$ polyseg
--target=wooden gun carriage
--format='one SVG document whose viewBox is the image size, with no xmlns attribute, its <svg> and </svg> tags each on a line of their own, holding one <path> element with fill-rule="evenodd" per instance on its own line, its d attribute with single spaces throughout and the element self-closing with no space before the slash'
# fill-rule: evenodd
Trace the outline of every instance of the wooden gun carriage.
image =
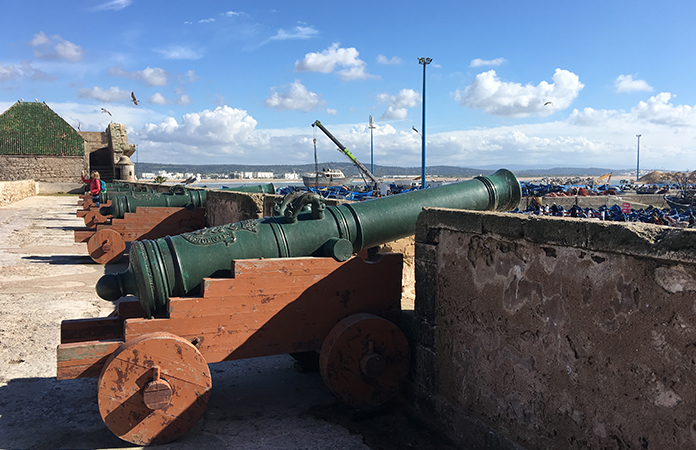
<svg viewBox="0 0 696 450">
<path fill-rule="evenodd" d="M 408 369 L 410 356 L 408 342 L 396 324 L 400 315 L 402 254 L 383 254 L 375 262 L 367 262 L 356 256 L 342 263 L 330 258 L 307 257 L 232 261 L 231 278 L 207 278 L 202 281 L 200 297 L 168 298 L 168 318 L 148 318 L 137 300 L 120 299 L 115 313 L 107 318 L 67 320 L 61 323 L 61 341 L 57 353 L 57 379 L 99 376 L 98 399 L 100 413 L 107 427 L 122 439 L 138 445 L 161 444 L 175 439 L 186 433 L 203 416 L 212 388 L 209 363 L 270 355 L 318 352 L 322 378 L 333 393 L 342 401 L 354 408 L 369 408 L 383 403 L 394 396 Z"/>
</svg>

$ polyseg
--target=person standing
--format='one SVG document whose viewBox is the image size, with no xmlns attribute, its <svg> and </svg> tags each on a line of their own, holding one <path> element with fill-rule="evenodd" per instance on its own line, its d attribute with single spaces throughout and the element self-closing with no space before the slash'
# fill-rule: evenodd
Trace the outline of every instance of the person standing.
<svg viewBox="0 0 696 450">
<path fill-rule="evenodd" d="M 81 178 L 83 183 L 88 183 L 90 192 L 93 197 L 97 196 L 98 197 L 101 190 L 101 186 L 100 175 L 98 171 L 92 171 L 90 174 L 90 178 L 85 178 L 85 172 L 83 169 L 81 173 Z"/>
</svg>

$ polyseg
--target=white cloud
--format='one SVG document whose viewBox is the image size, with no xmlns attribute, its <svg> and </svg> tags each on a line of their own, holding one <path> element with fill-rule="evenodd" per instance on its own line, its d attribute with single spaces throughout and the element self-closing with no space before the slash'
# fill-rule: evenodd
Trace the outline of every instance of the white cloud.
<svg viewBox="0 0 696 450">
<path fill-rule="evenodd" d="M 0 62 L 0 81 L 10 80 L 14 79 L 27 78 L 33 81 L 55 81 L 57 77 L 55 75 L 49 74 L 36 67 L 34 67 L 32 62 L 28 60 L 23 60 L 18 68 L 13 65 L 3 66 Z"/>
<path fill-rule="evenodd" d="M 283 29 L 279 29 L 276 34 L 268 39 L 269 41 L 276 40 L 304 40 L 316 37 L 320 32 L 313 27 L 309 26 L 297 26 L 290 31 L 287 31 Z"/>
<path fill-rule="evenodd" d="M 387 57 L 381 54 L 379 54 L 377 58 L 377 62 L 378 64 L 389 65 L 397 65 L 402 63 L 402 59 L 396 56 L 395 56 L 391 58 L 387 58 Z"/>
<path fill-rule="evenodd" d="M 188 82 L 193 83 L 194 83 L 200 80 L 200 77 L 195 74 L 195 70 L 192 69 L 192 70 L 187 71 L 184 76 L 188 79 Z"/>
<path fill-rule="evenodd" d="M 193 49 L 187 46 L 179 46 L 173 45 L 166 48 L 154 50 L 159 53 L 167 59 L 184 60 L 197 60 L 203 57 L 203 52 L 199 50 Z"/>
<path fill-rule="evenodd" d="M 148 98 L 148 103 L 160 105 L 165 105 L 169 102 L 168 101 L 161 93 L 157 92 Z"/>
<path fill-rule="evenodd" d="M 339 112 L 336 109 L 328 108 L 327 107 L 326 112 L 327 114 L 331 115 L 335 115 Z"/>
<path fill-rule="evenodd" d="M 14 65 L 3 66 L 0 62 L 0 81 L 10 80 L 19 78 L 21 75 Z"/>
<path fill-rule="evenodd" d="M 631 111 L 636 117 L 650 123 L 675 127 L 692 127 L 696 126 L 696 108 L 688 105 L 681 105 L 675 106 L 669 102 L 673 95 L 668 92 L 663 92 L 652 97 L 646 102 L 642 101 L 635 107 Z"/>
<path fill-rule="evenodd" d="M 211 23 L 215 22 L 215 19 L 213 18 L 210 18 L 206 19 L 202 19 L 197 22 L 199 23 Z"/>
<path fill-rule="evenodd" d="M 38 32 L 40 33 L 35 34 L 33 38 L 29 41 L 29 45 L 33 47 L 51 43 L 50 42 L 50 41 L 43 31 Z"/>
<path fill-rule="evenodd" d="M 20 70 L 23 76 L 29 78 L 34 81 L 54 81 L 58 78 L 54 75 L 45 73 L 45 72 L 38 68 L 34 67 L 31 61 L 27 60 L 23 60 L 21 63 Z"/>
<path fill-rule="evenodd" d="M 456 100 L 464 106 L 474 109 L 478 109 L 493 115 L 516 117 L 524 117 L 535 115 L 544 117 L 568 107 L 577 96 L 584 86 L 579 80 L 578 76 L 566 70 L 556 69 L 553 77 L 553 83 L 542 81 L 536 86 L 529 84 L 524 86 L 519 83 L 501 81 L 494 70 L 487 71 L 476 76 L 473 82 L 463 91 L 457 90 L 454 95 Z"/>
<path fill-rule="evenodd" d="M 635 167 L 636 134 L 641 134 L 641 167 L 650 168 L 681 169 L 696 167 L 696 154 L 691 150 L 696 139 L 696 126 L 685 127 L 680 124 L 693 120 L 694 106 L 672 104 L 674 97 L 666 92 L 627 111 L 585 109 L 573 111 L 565 120 L 447 132 L 429 132 L 427 136 L 427 165 L 489 166 L 507 167 L 511 164 L 546 167 L 560 166 L 622 168 Z M 264 164 L 270 161 L 282 160 L 288 164 L 313 162 L 312 132 L 309 128 L 259 129 L 257 122 L 244 111 L 225 106 L 184 116 L 181 120 L 162 117 L 143 127 L 141 131 L 129 132 L 129 142 L 138 143 L 141 161 L 157 161 L 168 160 L 195 164 L 203 161 L 217 163 Z M 374 131 L 375 164 L 419 168 L 421 155 L 421 137 L 410 130 L 410 123 L 378 124 Z M 361 162 L 370 161 L 370 133 L 366 122 L 358 124 L 328 124 L 331 131 Z M 143 117 L 153 117 L 154 111 L 126 106 L 110 106 L 115 120 L 141 125 Z M 318 138 L 319 153 L 324 161 L 335 160 L 341 156 L 331 156 L 336 146 L 320 134 Z M 109 120 L 95 108 L 94 120 Z M 84 128 L 91 118 L 81 116 Z M 83 105 L 73 111 L 89 109 Z M 384 95 L 383 100 L 390 100 L 392 96 Z"/>
<path fill-rule="evenodd" d="M 382 114 L 381 119 L 403 120 L 407 117 L 408 109 L 417 106 L 421 101 L 421 95 L 412 89 L 402 89 L 395 97 L 385 93 L 377 95 L 377 98 L 380 103 L 387 102 L 389 103 L 388 109 Z"/>
<path fill-rule="evenodd" d="M 67 59 L 68 61 L 75 62 L 81 60 L 84 55 L 84 50 L 79 46 L 62 38 L 58 35 L 54 35 L 49 38 L 42 30 L 29 41 L 28 45 L 32 47 L 34 56 L 41 59 Z"/>
<path fill-rule="evenodd" d="M 222 145 L 231 146 L 244 146 L 250 140 L 257 124 L 256 120 L 249 116 L 246 111 L 226 106 L 222 106 L 212 110 L 205 110 L 200 112 L 184 114 L 179 124 L 173 117 L 168 117 L 158 125 L 154 124 L 146 124 L 137 134 L 140 139 L 154 142 L 177 143 L 194 146 Z"/>
<path fill-rule="evenodd" d="M 319 53 L 307 53 L 301 61 L 296 61 L 295 66 L 295 70 L 299 72 L 310 72 L 331 73 L 337 67 L 345 67 L 338 71 L 339 77 L 344 80 L 375 78 L 375 76 L 370 74 L 365 71 L 366 63 L 358 58 L 359 52 L 354 48 L 340 48 L 338 43 L 333 43 L 329 48 Z"/>
<path fill-rule="evenodd" d="M 130 100 L 131 96 L 131 91 L 126 91 L 122 90 L 118 87 L 111 87 L 107 90 L 97 86 L 90 88 L 81 88 L 77 90 L 78 97 L 87 99 L 90 98 L 105 102 L 115 102 L 125 100 Z"/>
<path fill-rule="evenodd" d="M 241 15 L 240 14 L 239 12 L 229 11 L 228 11 L 224 13 L 220 13 L 220 15 L 228 17 L 237 16 Z"/>
<path fill-rule="evenodd" d="M 185 106 L 191 104 L 193 101 L 189 95 L 185 94 L 182 94 L 175 102 L 175 103 L 181 106 Z"/>
<path fill-rule="evenodd" d="M 596 110 L 589 107 L 581 111 L 574 109 L 566 122 L 573 125 L 584 126 L 600 126 L 607 123 L 608 120 L 613 119 L 619 116 L 621 112 L 613 110 Z"/>
<path fill-rule="evenodd" d="M 499 66 L 506 61 L 504 58 L 500 57 L 501 58 L 496 58 L 492 60 L 484 60 L 479 58 L 472 60 L 469 67 L 494 66 Z"/>
<path fill-rule="evenodd" d="M 141 71 L 127 71 L 121 66 L 118 66 L 109 68 L 109 75 L 114 76 L 119 76 L 143 81 L 148 86 L 163 86 L 168 84 L 168 74 L 164 69 L 147 67 Z"/>
<path fill-rule="evenodd" d="M 292 84 L 282 87 L 280 92 L 276 91 L 276 87 L 271 88 L 271 93 L 264 103 L 266 107 L 273 108 L 280 111 L 297 110 L 305 112 L 309 112 L 326 104 L 326 102 L 322 100 L 319 95 L 308 90 L 299 80 L 295 80 Z"/>
<path fill-rule="evenodd" d="M 99 11 L 108 10 L 119 11 L 124 9 L 131 4 L 133 0 L 113 0 L 103 3 L 92 8 L 92 11 Z"/>
<path fill-rule="evenodd" d="M 620 93 L 623 92 L 627 92 L 644 91 L 649 92 L 653 90 L 653 89 L 646 81 L 642 80 L 634 80 L 632 75 L 619 75 L 615 81 L 616 92 Z"/>
</svg>

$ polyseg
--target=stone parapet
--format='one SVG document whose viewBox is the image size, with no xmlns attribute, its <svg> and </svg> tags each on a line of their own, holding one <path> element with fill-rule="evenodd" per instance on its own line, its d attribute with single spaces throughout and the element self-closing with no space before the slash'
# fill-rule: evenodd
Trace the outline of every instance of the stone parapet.
<svg viewBox="0 0 696 450">
<path fill-rule="evenodd" d="M 414 342 L 416 361 L 411 377 L 411 389 L 421 399 L 437 399 L 437 412 L 462 443 L 480 440 L 471 433 L 492 433 L 503 439 L 494 448 L 575 449 L 600 448 L 693 448 L 696 444 L 696 370 L 696 315 L 696 231 L 643 224 L 632 224 L 576 219 L 430 209 L 419 216 L 416 237 L 416 301 L 413 328 L 421 335 Z"/>
<path fill-rule="evenodd" d="M 5 206 L 38 194 L 38 184 L 33 180 L 22 180 L 20 181 L 0 181 L 0 207 Z"/>
</svg>

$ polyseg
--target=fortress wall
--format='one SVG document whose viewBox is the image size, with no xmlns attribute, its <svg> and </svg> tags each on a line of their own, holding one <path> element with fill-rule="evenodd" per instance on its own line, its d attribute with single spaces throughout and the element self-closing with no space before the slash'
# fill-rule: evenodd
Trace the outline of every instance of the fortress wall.
<svg viewBox="0 0 696 450">
<path fill-rule="evenodd" d="M 425 211 L 419 218 L 416 237 L 416 305 L 408 327 L 414 353 L 410 387 L 412 398 L 420 407 L 437 416 L 460 441 L 475 448 L 516 448 L 553 449 L 692 448 L 696 441 L 696 230 L 671 228 L 651 225 L 435 209 Z"/>
</svg>

